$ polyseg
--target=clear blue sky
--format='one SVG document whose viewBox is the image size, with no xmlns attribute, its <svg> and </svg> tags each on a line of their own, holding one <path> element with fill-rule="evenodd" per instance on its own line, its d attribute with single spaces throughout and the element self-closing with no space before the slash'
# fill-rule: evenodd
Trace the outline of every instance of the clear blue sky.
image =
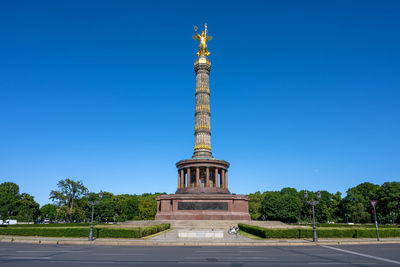
<svg viewBox="0 0 400 267">
<path fill-rule="evenodd" d="M 207 21 L 210 35 L 215 38 L 208 44 L 212 62 L 211 78 L 212 144 L 214 157 L 230 161 L 229 184 L 231 192 L 247 193 L 292 187 L 299 189 L 341 191 L 365 181 L 381 184 L 386 181 L 400 181 L 400 1 L 394 1 L 186 1 L 4 1 L 0 6 L 0 182 L 11 181 L 20 185 L 21 191 L 31 194 L 42 205 L 47 203 L 50 190 L 55 189 L 58 180 L 66 178 L 82 180 L 91 191 L 105 190 L 114 193 L 175 192 L 177 180 L 176 161 L 192 157 L 194 138 L 194 106 L 195 78 L 193 63 L 198 44 L 192 38 L 194 24 L 202 28 Z"/>
</svg>

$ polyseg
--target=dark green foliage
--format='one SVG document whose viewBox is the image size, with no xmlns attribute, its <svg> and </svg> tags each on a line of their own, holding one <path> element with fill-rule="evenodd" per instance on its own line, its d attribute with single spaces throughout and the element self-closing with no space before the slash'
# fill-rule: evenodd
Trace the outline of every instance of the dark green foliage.
<svg viewBox="0 0 400 267">
<path fill-rule="evenodd" d="M 139 196 L 133 195 L 119 195 L 115 198 L 117 198 L 117 211 L 118 217 L 117 221 L 123 221 L 128 220 L 139 219 Z"/>
<path fill-rule="evenodd" d="M 17 216 L 15 217 L 18 221 L 29 222 L 33 222 L 36 217 L 37 219 L 40 215 L 40 212 L 39 205 L 35 200 L 34 202 L 34 197 L 28 194 L 24 193 L 23 193 L 19 195 L 19 198 L 17 202 Z"/>
<path fill-rule="evenodd" d="M 400 182 L 385 182 L 379 189 L 376 195 L 376 198 L 378 201 L 376 209 L 378 210 L 378 217 L 381 217 L 384 222 L 388 222 L 393 223 L 395 222 L 400 223 Z"/>
<path fill-rule="evenodd" d="M 258 191 L 253 194 L 250 194 L 248 195 L 249 199 L 249 205 L 248 203 L 249 208 L 249 212 L 252 220 L 260 220 L 262 215 L 261 212 L 262 203 L 263 195 Z"/>
<path fill-rule="evenodd" d="M 95 236 L 97 237 L 110 238 L 139 238 L 157 233 L 158 232 L 166 230 L 170 228 L 170 224 L 161 224 L 159 225 L 152 226 L 141 228 L 124 229 L 114 228 L 95 228 Z"/>
<path fill-rule="evenodd" d="M 296 189 L 290 188 L 285 188 L 278 192 L 266 192 L 261 205 L 261 213 L 269 220 L 277 220 L 287 222 L 296 222 L 300 219 L 301 215 L 302 202 Z"/>
<path fill-rule="evenodd" d="M 265 238 L 313 238 L 313 229 L 297 229 L 293 228 L 285 229 L 269 229 L 256 226 L 249 225 L 243 224 L 239 224 L 240 231 L 241 230 L 257 236 Z M 320 238 L 376 238 L 376 230 L 372 228 L 368 228 L 364 229 L 360 228 L 357 229 L 325 228 L 323 229 L 317 229 L 317 236 Z M 380 237 L 400 237 L 400 228 L 385 228 L 385 229 L 379 229 Z"/>
<path fill-rule="evenodd" d="M 347 195 L 340 204 L 341 217 L 347 219 L 351 222 L 364 223 L 368 223 L 373 222 L 371 214 L 371 208 L 370 201 L 376 199 L 376 195 L 379 189 L 379 185 L 374 184 L 365 182 L 347 190 Z"/>
<path fill-rule="evenodd" d="M 89 227 L 74 227 L 68 228 L 52 227 L 48 228 L 40 227 L 6 227 L 4 228 L 0 228 L 0 235 L 6 235 L 29 236 L 33 236 L 56 237 L 85 237 L 89 235 Z"/>
<path fill-rule="evenodd" d="M 89 234 L 89 227 L 22 227 L 0 227 L 0 235 L 32 236 L 57 237 L 87 237 Z M 158 225 L 141 228 L 133 228 L 127 229 L 117 228 L 95 227 L 94 230 L 94 236 L 104 238 L 139 238 L 159 232 L 170 228 L 170 224 L 162 224 Z"/>
<path fill-rule="evenodd" d="M 44 218 L 49 218 L 51 220 L 55 220 L 57 217 L 57 206 L 53 204 L 46 204 L 40 208 L 41 216 L 44 220 Z"/>
<path fill-rule="evenodd" d="M 0 185 L 0 213 L 1 219 L 5 220 L 18 214 L 18 210 L 17 205 L 19 193 L 19 187 L 17 184 L 10 182 L 5 182 L 1 184 Z"/>
<path fill-rule="evenodd" d="M 10 182 L 5 182 L 0 185 L 0 217 L 2 220 L 11 219 L 17 219 L 18 221 L 31 222 L 35 219 L 40 216 L 39 204 L 35 201 L 33 196 L 25 193 L 19 193 L 19 187 L 17 184 Z"/>
<path fill-rule="evenodd" d="M 67 179 L 60 180 L 57 184 L 59 190 L 52 190 L 50 193 L 50 199 L 57 202 L 60 208 L 58 213 L 62 213 L 68 222 L 72 222 L 77 219 L 80 220 L 84 216 L 84 212 L 81 207 L 78 206 L 76 202 L 87 192 L 87 188 L 84 186 L 82 181 L 75 181 L 67 178 Z"/>
<path fill-rule="evenodd" d="M 322 224 L 316 224 L 316 225 L 319 229 L 320 227 L 335 228 L 374 228 L 375 230 L 375 224 L 355 224 L 351 225 L 347 224 L 324 224 L 320 223 Z M 379 225 L 379 229 L 384 228 L 399 228 L 400 226 L 396 225 Z M 312 224 L 303 224 L 301 225 L 311 226 L 312 228 Z"/>
<path fill-rule="evenodd" d="M 239 223 L 238 226 L 241 231 L 245 231 L 246 232 L 260 237 L 267 238 L 267 236 L 265 230 L 267 229 L 257 226 L 255 226 L 244 224 Z"/>
<path fill-rule="evenodd" d="M 8 225 L 4 225 L 4 227 L 13 228 L 45 228 L 62 227 L 69 227 L 67 228 L 73 227 L 77 227 L 88 226 L 91 224 L 87 223 L 61 223 L 59 224 L 26 224 Z"/>
</svg>

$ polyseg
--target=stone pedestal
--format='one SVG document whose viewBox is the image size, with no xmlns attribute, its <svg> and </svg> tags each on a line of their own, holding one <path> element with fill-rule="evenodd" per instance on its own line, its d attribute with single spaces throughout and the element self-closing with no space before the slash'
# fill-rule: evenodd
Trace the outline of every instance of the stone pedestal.
<svg viewBox="0 0 400 267">
<path fill-rule="evenodd" d="M 199 194 L 180 194 L 162 195 L 157 197 L 157 213 L 155 219 L 158 220 L 250 220 L 250 216 L 248 212 L 248 197 L 243 195 L 225 194 L 212 194 L 203 193 Z"/>
</svg>

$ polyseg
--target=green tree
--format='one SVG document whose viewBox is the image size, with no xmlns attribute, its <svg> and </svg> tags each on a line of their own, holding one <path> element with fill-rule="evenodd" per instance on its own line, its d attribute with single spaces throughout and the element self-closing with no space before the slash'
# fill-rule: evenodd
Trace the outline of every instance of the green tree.
<svg viewBox="0 0 400 267">
<path fill-rule="evenodd" d="M 377 206 L 376 208 L 377 214 L 382 216 L 383 221 L 387 223 L 392 222 L 392 219 L 394 219 L 394 222 L 399 222 L 398 218 L 400 219 L 399 212 L 400 214 L 400 182 L 385 182 L 379 189 L 376 194 Z"/>
<path fill-rule="evenodd" d="M 40 208 L 41 217 L 44 218 L 48 218 L 53 221 L 56 220 L 57 216 L 57 206 L 53 204 L 46 204 Z"/>
<path fill-rule="evenodd" d="M 81 197 L 87 192 L 87 188 L 84 186 L 82 181 L 76 181 L 69 179 L 65 179 L 59 181 L 57 185 L 59 189 L 57 190 L 52 190 L 50 193 L 50 199 L 57 202 L 60 208 L 64 206 L 68 208 L 59 209 L 59 212 L 65 212 L 65 217 L 67 221 L 72 222 L 75 218 L 75 220 L 80 219 L 85 217 L 84 210 L 76 206 L 76 200 Z"/>
<path fill-rule="evenodd" d="M 117 214 L 118 216 L 117 209 L 117 202 L 112 199 L 105 199 L 101 201 L 95 206 L 95 218 L 100 218 L 101 221 L 106 222 L 110 222 L 115 220 L 116 216 Z"/>
<path fill-rule="evenodd" d="M 139 214 L 140 218 L 146 220 L 151 220 L 155 218 L 156 210 L 157 212 L 157 208 L 156 197 L 161 194 L 159 193 L 152 194 L 147 193 L 143 194 L 139 197 L 139 206 L 138 204 Z"/>
<path fill-rule="evenodd" d="M 290 223 L 299 221 L 301 214 L 302 203 L 298 193 L 297 193 L 296 189 L 290 188 L 283 188 L 280 192 L 274 191 L 269 192 L 265 192 L 265 195 L 262 201 L 262 214 L 266 216 L 268 220 L 277 220 Z"/>
<path fill-rule="evenodd" d="M 365 182 L 347 190 L 347 196 L 340 202 L 341 217 L 344 218 L 346 213 L 348 215 L 351 222 L 360 223 L 364 223 L 371 222 L 371 210 L 370 201 L 376 198 L 380 186 L 372 183 Z"/>
<path fill-rule="evenodd" d="M 249 199 L 249 213 L 251 217 L 252 220 L 259 220 L 261 217 L 261 213 L 263 196 L 259 191 L 256 192 L 248 195 Z"/>
<path fill-rule="evenodd" d="M 135 219 L 139 219 L 139 197 L 135 195 L 120 195 L 116 197 L 117 199 L 117 206 L 118 220 L 123 221 Z"/>
<path fill-rule="evenodd" d="M 18 185 L 12 182 L 5 182 L 1 184 L 0 185 L 0 215 L 3 220 L 10 218 L 14 218 L 18 213 L 19 186 Z"/>
<path fill-rule="evenodd" d="M 18 221 L 29 222 L 33 221 L 40 216 L 40 212 L 39 205 L 35 200 L 34 202 L 34 197 L 28 194 L 24 193 L 23 193 L 19 195 L 17 202 L 17 212 L 18 212 L 16 217 Z"/>
<path fill-rule="evenodd" d="M 321 193 L 321 198 L 319 202 L 316 207 L 316 220 L 321 223 L 337 221 L 338 213 L 338 206 L 340 202 L 341 197 L 341 193 L 337 192 L 336 194 L 332 194 L 327 191 L 322 190 L 324 191 L 320 191 Z M 310 194 L 315 198 L 313 199 L 317 199 L 316 194 L 317 193 L 313 192 Z"/>
<path fill-rule="evenodd" d="M 114 221 L 115 218 L 118 218 L 117 209 L 117 200 L 112 193 L 107 192 L 103 192 L 103 196 L 101 200 L 95 207 L 94 213 L 94 217 L 95 219 L 103 222 L 107 222 Z M 98 194 L 94 194 L 96 198 L 97 200 L 98 198 Z"/>
</svg>

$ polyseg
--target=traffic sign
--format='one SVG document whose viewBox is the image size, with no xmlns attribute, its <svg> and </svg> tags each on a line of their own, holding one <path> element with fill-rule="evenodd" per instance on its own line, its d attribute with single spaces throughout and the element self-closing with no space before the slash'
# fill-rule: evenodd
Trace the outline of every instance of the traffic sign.
<svg viewBox="0 0 400 267">
<path fill-rule="evenodd" d="M 376 205 L 377 201 L 375 200 L 371 200 L 373 201 L 370 201 L 371 206 L 374 208 Z"/>
</svg>

